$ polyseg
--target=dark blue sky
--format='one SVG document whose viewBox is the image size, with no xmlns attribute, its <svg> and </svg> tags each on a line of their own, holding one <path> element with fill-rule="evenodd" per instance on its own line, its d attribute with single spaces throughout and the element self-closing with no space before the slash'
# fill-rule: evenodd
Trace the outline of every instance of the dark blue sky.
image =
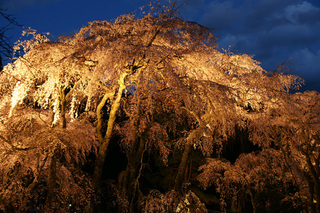
<svg viewBox="0 0 320 213">
<path fill-rule="evenodd" d="M 314 0 L 195 0 L 191 0 L 183 9 L 182 16 L 190 21 L 195 21 L 202 25 L 216 29 L 215 34 L 218 38 L 220 48 L 228 49 L 236 53 L 247 53 L 255 56 L 254 58 L 262 63 L 262 67 L 268 70 L 273 70 L 287 59 L 292 58 L 290 72 L 302 76 L 306 81 L 306 85 L 303 90 L 310 89 L 320 91 L 320 0 Z M 7 8 L 9 13 L 16 16 L 19 23 L 43 33 L 48 32 L 55 36 L 72 34 L 92 20 L 106 20 L 111 21 L 120 15 L 134 11 L 150 1 L 144 0 L 119 0 L 115 1 L 103 0 L 1 0 L 3 8 Z M 19 35 L 22 29 L 16 29 L 9 32 L 15 35 L 14 40 L 19 39 Z"/>
</svg>

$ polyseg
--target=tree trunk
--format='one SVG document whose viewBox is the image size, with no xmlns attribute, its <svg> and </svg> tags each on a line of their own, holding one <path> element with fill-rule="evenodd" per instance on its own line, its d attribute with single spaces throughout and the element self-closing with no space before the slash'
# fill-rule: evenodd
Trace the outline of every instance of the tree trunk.
<svg viewBox="0 0 320 213">
<path fill-rule="evenodd" d="M 256 210 L 256 204 L 257 206 L 255 198 L 253 194 L 249 188 L 249 193 L 252 206 L 253 209 L 253 213 L 254 213 L 258 212 Z"/>
<path fill-rule="evenodd" d="M 200 131 L 201 127 L 197 129 L 193 130 L 188 137 L 187 136 L 185 147 L 182 156 L 179 166 L 175 181 L 174 190 L 180 193 L 182 189 L 185 173 L 187 166 L 190 153 L 192 151 L 193 141 L 196 137 Z"/>
<path fill-rule="evenodd" d="M 312 199 L 315 199 L 311 201 L 314 203 L 315 203 L 316 208 L 316 212 L 320 212 L 320 190 L 319 181 L 319 177 L 315 177 L 317 178 L 313 178 L 317 180 L 318 181 L 314 181 L 314 198 Z"/>
<path fill-rule="evenodd" d="M 135 115 L 132 124 L 135 128 L 134 131 L 134 135 L 132 140 L 132 144 L 127 154 L 127 160 L 128 162 L 125 170 L 120 173 L 118 179 L 118 184 L 119 188 L 124 189 L 128 194 L 129 199 L 131 200 L 130 205 L 131 210 L 133 211 L 133 204 L 136 197 L 136 193 L 139 188 L 139 179 L 142 171 L 144 154 L 147 149 L 148 141 L 144 139 L 143 135 L 149 131 L 153 124 L 153 116 L 149 123 L 148 123 L 146 128 L 143 133 L 139 133 L 140 119 L 140 106 L 141 100 L 137 91 L 137 106 Z"/>
<path fill-rule="evenodd" d="M 192 144 L 187 142 L 185 145 L 185 147 L 178 170 L 175 181 L 174 190 L 178 192 L 181 192 L 182 190 L 184 177 L 190 153 L 192 148 Z"/>
<path fill-rule="evenodd" d="M 129 193 L 131 190 L 131 184 L 136 177 L 139 166 L 141 163 L 143 159 L 144 149 L 146 144 L 146 140 L 141 139 L 140 141 L 139 139 L 139 145 L 137 149 L 135 147 L 138 145 L 137 142 L 133 144 L 132 150 L 130 152 L 127 156 L 128 160 L 128 163 L 125 170 L 121 172 L 118 179 L 118 183 L 121 188 L 126 189 Z"/>
<path fill-rule="evenodd" d="M 137 192 L 139 189 L 139 179 L 142 171 L 144 154 L 147 148 L 147 145 L 148 141 L 146 141 L 141 138 L 140 140 L 136 140 L 136 142 L 131 146 L 133 146 L 127 156 L 128 162 L 125 170 L 121 171 L 118 177 L 118 185 L 119 189 L 123 189 L 126 193 L 128 197 L 129 202 L 129 212 L 135 212 L 134 209 L 134 204 L 137 197 Z M 121 206 L 118 206 L 117 212 L 122 212 L 123 210 Z"/>
<path fill-rule="evenodd" d="M 107 153 L 107 151 L 112 135 L 113 128 L 116 117 L 116 113 L 120 106 L 120 102 L 122 95 L 123 90 L 126 88 L 125 81 L 127 74 L 125 73 L 120 76 L 119 82 L 119 86 L 117 96 L 115 100 L 112 104 L 109 114 L 109 118 L 107 126 L 107 130 L 104 137 L 102 138 L 101 139 L 102 131 L 101 133 L 102 128 L 98 125 L 102 125 L 99 121 L 97 125 L 97 133 L 100 140 L 100 145 L 98 155 L 96 160 L 93 174 L 92 183 L 94 190 L 98 191 L 99 190 L 100 182 L 102 177 L 104 162 L 105 164 L 105 160 Z M 94 201 L 92 200 L 91 199 L 89 212 L 94 212 Z M 97 109 L 97 113 L 101 113 L 101 110 L 103 106 L 99 104 L 100 110 Z M 101 114 L 97 114 L 98 120 L 100 117 L 100 122 L 102 122 Z M 106 101 L 105 99 L 104 102 Z"/>
<path fill-rule="evenodd" d="M 141 139 L 139 142 L 139 135 L 140 115 L 140 98 L 138 97 L 137 103 L 137 107 L 135 116 L 131 124 L 135 127 L 134 134 L 132 141 L 132 144 L 128 153 L 126 156 L 127 158 L 127 162 L 128 162 L 125 170 L 120 173 L 118 179 L 118 184 L 120 188 L 124 188 L 128 190 L 129 192 L 128 184 L 130 180 L 133 180 L 137 170 L 137 162 L 139 162 L 136 157 L 140 158 L 141 153 L 140 152 L 142 143 Z"/>
<path fill-rule="evenodd" d="M 113 104 L 112 104 L 109 116 L 109 118 L 107 126 L 107 130 L 102 142 L 100 145 L 98 155 L 96 160 L 95 165 L 93 176 L 93 185 L 96 189 L 99 187 L 100 181 L 102 174 L 103 167 L 105 160 L 109 143 L 111 138 L 114 124 L 116 117 L 116 113 L 119 108 L 120 104 L 120 100 L 122 95 L 123 90 L 125 89 L 124 79 L 124 77 L 120 83 L 118 92 L 117 97 Z"/>
<path fill-rule="evenodd" d="M 46 208 L 45 206 L 46 212 L 52 212 L 53 210 L 53 206 L 52 205 L 54 201 L 55 191 L 54 193 L 56 186 L 56 170 L 57 154 L 57 150 L 55 150 L 50 162 L 49 171 L 48 184 L 46 200 Z"/>
<path fill-rule="evenodd" d="M 66 115 L 65 117 L 66 111 L 67 99 L 68 99 L 70 95 L 81 82 L 81 80 L 78 80 L 74 85 L 72 89 L 69 91 L 67 95 L 66 94 L 66 88 L 63 88 L 60 92 L 60 97 L 61 109 L 61 113 L 60 118 L 62 122 L 62 128 L 66 128 Z"/>
<path fill-rule="evenodd" d="M 310 188 L 310 187 L 314 188 L 312 190 L 314 193 L 312 197 L 313 197 L 314 200 L 315 198 L 315 202 L 312 200 L 312 206 L 315 203 L 316 208 L 316 212 L 319 212 L 320 210 L 320 184 L 319 175 L 317 170 L 312 163 L 311 159 L 309 154 L 307 153 L 306 155 L 307 165 L 310 171 L 313 184 L 314 185 L 308 187 Z"/>
<path fill-rule="evenodd" d="M 315 184 L 315 191 L 316 205 L 317 212 L 320 212 L 320 190 L 319 185 Z"/>
<path fill-rule="evenodd" d="M 65 89 L 63 89 L 60 91 L 60 95 L 61 109 L 61 113 L 60 118 L 62 122 L 62 128 L 66 128 L 66 115 L 65 117 L 66 109 L 66 102 Z"/>
<path fill-rule="evenodd" d="M 193 142 L 196 138 L 200 138 L 200 137 L 203 133 L 203 129 L 207 127 L 204 126 L 206 126 L 197 114 L 193 111 L 185 107 L 181 107 L 184 109 L 195 117 L 199 125 L 200 126 L 193 130 L 192 131 L 188 136 L 186 140 L 185 146 L 179 166 L 177 174 L 175 181 L 174 190 L 180 193 L 182 192 L 184 177 L 187 166 L 190 153 L 192 150 Z"/>
<path fill-rule="evenodd" d="M 102 108 L 104 107 L 107 100 L 112 98 L 114 96 L 114 92 L 110 91 L 112 92 L 106 92 L 103 97 L 103 98 L 98 105 L 97 108 L 96 112 L 97 118 L 96 133 L 100 144 L 102 144 L 104 139 L 103 133 L 102 130 L 103 121 L 102 114 Z"/>
<path fill-rule="evenodd" d="M 52 125 L 54 120 L 54 116 L 55 114 L 53 110 L 53 106 L 51 104 L 50 106 L 50 124 L 51 124 L 53 128 L 53 125 Z"/>
<path fill-rule="evenodd" d="M 312 213 L 316 213 L 317 211 L 316 212 L 316 207 L 313 202 L 314 198 L 314 184 L 310 177 L 309 178 L 306 174 L 305 177 L 308 183 L 309 193 L 309 199 L 308 212 Z"/>
</svg>

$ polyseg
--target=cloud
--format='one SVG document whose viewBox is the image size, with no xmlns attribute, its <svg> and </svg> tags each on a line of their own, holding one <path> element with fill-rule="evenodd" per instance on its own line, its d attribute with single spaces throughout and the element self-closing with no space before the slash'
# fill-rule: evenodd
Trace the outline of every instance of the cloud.
<svg viewBox="0 0 320 213">
<path fill-rule="evenodd" d="M 299 25 L 288 24 L 284 25 L 280 25 L 270 29 L 266 33 L 266 34 L 262 36 L 262 42 L 266 44 L 270 44 L 280 46 L 295 46 L 295 47 L 303 45 L 303 46 L 307 45 L 311 45 L 315 42 L 319 40 L 319 36 L 317 35 L 316 31 L 309 27 L 304 25 Z"/>
<path fill-rule="evenodd" d="M 203 9 L 205 4 L 205 0 L 191 0 L 181 9 L 183 10 L 182 12 L 187 20 L 189 20 L 193 19 L 193 17 L 197 16 Z M 180 2 L 183 3 L 184 1 Z"/>
<path fill-rule="evenodd" d="M 288 20 L 293 23 L 297 24 L 299 23 L 303 23 L 311 21 L 312 22 L 316 21 L 316 20 L 312 18 L 312 19 L 309 17 L 315 16 L 315 17 L 319 16 L 320 12 L 320 9 L 315 7 L 310 3 L 306 1 L 304 1 L 300 4 L 294 5 L 290 5 L 286 8 L 284 13 L 283 16 Z"/>
<path fill-rule="evenodd" d="M 302 88 L 305 90 L 315 90 L 319 91 L 320 68 L 319 64 L 320 58 L 320 51 L 319 49 L 315 51 L 308 48 L 303 48 L 305 49 L 298 50 L 293 53 L 292 64 L 290 67 L 290 71 L 293 73 L 298 75 L 304 78 L 306 85 Z"/>
<path fill-rule="evenodd" d="M 224 1 L 220 0 L 211 0 L 206 4 L 202 4 L 203 9 L 203 13 L 199 15 L 200 24 L 216 29 L 215 34 L 219 39 L 218 43 L 221 48 L 228 49 L 236 53 L 247 53 L 255 56 L 255 59 L 262 62 L 262 66 L 268 70 L 274 69 L 283 62 L 292 57 L 299 60 L 294 62 L 293 68 L 295 73 L 305 78 L 310 85 L 317 85 L 314 79 L 320 79 L 318 61 L 320 61 L 320 8 L 311 2 L 314 0 L 280 0 L 228 0 Z M 320 91 L 320 85 L 318 85 L 318 91 Z"/>
<path fill-rule="evenodd" d="M 241 13 L 241 11 L 236 6 L 235 1 L 229 0 L 225 1 L 212 1 L 206 8 L 207 12 L 202 16 L 201 21 L 204 25 L 209 26 L 215 29 L 220 30 L 224 30 L 229 29 L 235 26 L 235 24 L 239 24 L 239 19 L 238 19 Z"/>
<path fill-rule="evenodd" d="M 295 62 L 297 65 L 298 66 L 302 67 L 303 65 L 308 64 L 308 68 L 310 68 L 310 74 L 318 74 L 320 77 L 320 68 L 319 64 L 320 60 L 320 51 L 319 49 L 315 51 L 308 48 L 305 48 L 295 52 L 293 57 L 294 57 Z M 320 79 L 319 77 L 318 79 Z"/>
</svg>

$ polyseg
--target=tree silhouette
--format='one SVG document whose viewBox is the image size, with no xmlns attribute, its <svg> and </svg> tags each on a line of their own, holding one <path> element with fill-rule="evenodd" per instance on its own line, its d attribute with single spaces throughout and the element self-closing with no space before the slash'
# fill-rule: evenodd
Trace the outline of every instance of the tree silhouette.
<svg viewBox="0 0 320 213">
<path fill-rule="evenodd" d="M 3 57 L 11 57 L 12 55 L 12 47 L 9 36 L 8 37 L 7 33 L 12 25 L 17 26 L 21 26 L 15 19 L 15 17 L 11 15 L 7 14 L 6 10 L 2 8 L 0 8 L 0 19 L 3 25 L 0 26 L 0 70 L 2 70 L 2 61 Z"/>
</svg>

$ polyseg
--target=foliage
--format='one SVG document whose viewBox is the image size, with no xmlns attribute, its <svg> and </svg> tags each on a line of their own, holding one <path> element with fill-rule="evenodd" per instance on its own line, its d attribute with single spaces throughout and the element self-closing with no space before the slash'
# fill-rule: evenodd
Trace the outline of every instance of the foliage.
<svg viewBox="0 0 320 213">
<path fill-rule="evenodd" d="M 152 190 L 148 195 L 144 201 L 143 200 L 144 204 L 143 203 L 144 208 L 142 212 L 148 213 L 155 212 L 170 212 L 185 213 L 189 212 L 202 213 L 208 212 L 205 206 L 200 200 L 197 196 L 196 194 L 191 191 L 190 191 L 183 196 L 173 190 L 168 192 L 164 195 L 160 193 L 160 192 L 156 190 Z"/>
<path fill-rule="evenodd" d="M 288 213 L 294 211 L 299 212 L 303 204 L 298 190 L 299 186 L 296 182 L 289 168 L 288 168 L 281 152 L 273 149 L 265 149 L 258 153 L 241 154 L 233 165 L 227 161 L 216 159 L 208 159 L 208 163 L 200 167 L 201 173 L 198 178 L 205 188 L 214 183 L 217 192 L 220 194 L 220 204 L 222 209 L 226 210 L 226 198 L 232 199 L 234 201 L 240 210 L 248 200 L 245 199 L 247 196 L 255 212 L 259 212 L 263 211 L 270 212 L 276 211 L 280 212 L 286 210 Z M 294 204 L 294 208 L 290 209 L 286 207 L 288 199 Z"/>
<path fill-rule="evenodd" d="M 206 212 L 205 207 L 194 177 L 198 177 L 199 184 L 204 187 L 215 186 L 215 196 L 219 196 L 221 209 L 226 211 L 231 204 L 240 212 L 249 208 L 256 212 L 264 209 L 281 211 L 291 205 L 293 210 L 300 210 L 308 205 L 310 211 L 320 209 L 313 204 L 313 199 L 319 200 L 319 94 L 315 92 L 290 94 L 291 89 L 298 88 L 302 81 L 299 77 L 281 71 L 267 72 L 250 55 L 219 52 L 216 48 L 216 39 L 209 28 L 178 18 L 176 1 L 167 5 L 155 4 L 148 9 L 142 7 L 142 14 L 131 14 L 120 16 L 113 23 L 106 21 L 93 21 L 76 33 L 53 42 L 30 28 L 23 32 L 33 38 L 20 42 L 15 48 L 17 59 L 5 67 L 0 77 L 1 83 L 1 140 L 2 156 L 8 156 L 1 161 L 2 167 L 1 209 L 9 208 L 9 202 L 16 205 L 11 207 L 23 211 L 30 207 L 31 202 L 45 206 L 46 210 L 66 210 L 69 200 L 76 208 L 93 212 L 104 206 L 122 211 L 162 212 L 167 211 L 184 212 L 193 211 Z M 241 144 L 253 144 L 258 148 L 236 156 L 235 164 L 223 159 L 223 149 L 239 133 L 236 128 L 249 135 Z M 156 165 L 150 159 L 161 163 L 174 177 L 165 192 L 159 187 L 148 186 L 146 173 Z M 117 161 L 121 161 L 120 154 L 111 147 L 118 147 L 125 156 L 125 166 L 113 181 L 104 181 L 110 172 L 106 158 L 116 151 Z M 199 162 L 191 162 L 192 152 L 201 155 Z M 204 158 L 210 158 L 197 172 L 197 167 Z M 83 169 L 84 165 L 89 165 L 94 161 L 93 169 Z M 7 180 L 12 177 L 17 178 L 11 184 Z M 102 199 L 113 200 L 105 204 Z M 172 163 L 179 156 L 178 162 Z"/>
<path fill-rule="evenodd" d="M 10 118 L 1 120 L 1 143 L 0 147 L 1 155 L 1 175 L 0 206 L 2 211 L 26 211 L 32 208 L 44 209 L 49 207 L 47 202 L 50 196 L 54 196 L 50 204 L 50 208 L 55 209 L 67 210 L 70 203 L 78 209 L 82 209 L 86 205 L 90 190 L 90 180 L 87 174 L 81 171 L 81 167 L 86 161 L 87 155 L 96 149 L 97 144 L 94 137 L 94 129 L 88 121 L 84 120 L 75 122 L 67 129 L 63 131 L 60 127 L 52 129 L 49 124 L 49 117 L 47 112 L 40 110 L 21 109 Z"/>
</svg>

